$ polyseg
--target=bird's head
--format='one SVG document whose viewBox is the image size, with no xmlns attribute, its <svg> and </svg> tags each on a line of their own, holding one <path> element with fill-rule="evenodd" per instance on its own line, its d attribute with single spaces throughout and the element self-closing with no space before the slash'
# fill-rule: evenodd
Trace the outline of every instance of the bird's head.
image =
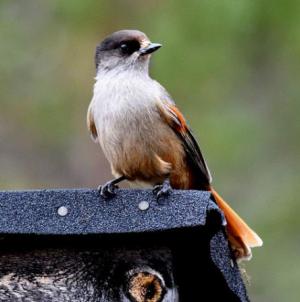
<svg viewBox="0 0 300 302">
<path fill-rule="evenodd" d="M 150 54 L 157 50 L 161 47 L 161 44 L 155 43 L 151 43 L 148 37 L 144 33 L 137 30 L 121 30 L 114 33 L 104 39 L 96 48 L 95 61 L 97 72 L 117 69 L 120 70 L 127 70 L 134 69 L 148 72 L 148 69 Z"/>
</svg>

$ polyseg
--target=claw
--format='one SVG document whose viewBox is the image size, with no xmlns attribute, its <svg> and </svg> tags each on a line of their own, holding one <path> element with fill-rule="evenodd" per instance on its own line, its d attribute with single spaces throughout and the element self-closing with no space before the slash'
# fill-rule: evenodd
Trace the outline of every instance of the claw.
<svg viewBox="0 0 300 302">
<path fill-rule="evenodd" d="M 120 176 L 120 177 L 108 182 L 102 186 L 99 186 L 98 189 L 100 195 L 106 199 L 111 198 L 116 195 L 116 189 L 117 189 L 120 187 L 116 184 L 125 179 L 126 179 L 125 176 Z"/>
<path fill-rule="evenodd" d="M 156 195 L 158 201 L 160 197 L 171 195 L 170 194 L 172 191 L 172 189 L 168 180 L 167 180 L 163 182 L 163 184 L 158 185 L 154 186 L 153 190 L 153 194 Z"/>
<path fill-rule="evenodd" d="M 116 195 L 116 194 L 115 190 L 119 188 L 118 186 L 110 182 L 108 182 L 102 186 L 99 186 L 98 189 L 101 196 L 107 199 L 108 198 L 110 198 Z"/>
</svg>

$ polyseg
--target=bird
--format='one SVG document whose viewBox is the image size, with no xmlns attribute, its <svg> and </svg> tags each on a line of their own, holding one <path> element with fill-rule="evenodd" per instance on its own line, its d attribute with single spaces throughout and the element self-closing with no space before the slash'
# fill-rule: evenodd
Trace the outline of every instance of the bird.
<svg viewBox="0 0 300 302">
<path fill-rule="evenodd" d="M 237 260 L 250 260 L 252 256 L 251 248 L 263 245 L 261 239 L 228 204 L 217 192 L 212 186 L 212 176 L 198 144 L 184 116 L 176 105 L 172 97 L 162 85 L 151 77 L 149 73 L 149 64 L 152 54 L 158 50 L 162 45 L 150 41 L 146 34 L 138 30 L 125 29 L 113 33 L 108 36 L 97 45 L 95 55 L 96 76 L 93 92 L 93 96 L 87 111 L 87 125 L 92 138 L 95 142 L 100 144 L 104 154 L 110 164 L 112 173 L 116 177 L 99 188 L 101 195 L 106 198 L 111 198 L 116 194 L 117 184 L 123 180 L 153 187 L 153 192 L 158 199 L 171 193 L 173 189 L 210 191 L 215 201 L 224 214 L 227 223 L 226 228 L 229 242 Z"/>
</svg>

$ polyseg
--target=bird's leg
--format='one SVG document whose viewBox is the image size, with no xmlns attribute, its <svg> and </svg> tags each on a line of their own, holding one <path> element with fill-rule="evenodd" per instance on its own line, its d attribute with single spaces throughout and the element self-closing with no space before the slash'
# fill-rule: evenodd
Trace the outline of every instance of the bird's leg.
<svg viewBox="0 0 300 302">
<path fill-rule="evenodd" d="M 115 190 L 119 188 L 118 187 L 117 184 L 122 181 L 126 179 L 126 177 L 125 176 L 121 176 L 104 184 L 103 186 L 99 186 L 98 189 L 99 192 L 102 197 L 107 198 L 113 197 L 116 193 Z"/>
<path fill-rule="evenodd" d="M 153 193 L 156 195 L 157 199 L 158 199 L 163 196 L 168 196 L 172 191 L 172 187 L 171 187 L 169 179 L 165 179 L 163 183 L 161 184 L 155 185 L 153 189 Z"/>
</svg>

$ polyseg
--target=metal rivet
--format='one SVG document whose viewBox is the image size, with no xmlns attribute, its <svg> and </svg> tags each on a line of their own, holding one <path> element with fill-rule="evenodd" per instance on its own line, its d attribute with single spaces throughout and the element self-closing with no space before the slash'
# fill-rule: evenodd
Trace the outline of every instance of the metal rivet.
<svg viewBox="0 0 300 302">
<path fill-rule="evenodd" d="M 68 214 L 68 210 L 67 207 L 63 206 L 60 206 L 57 211 L 58 215 L 61 216 L 66 216 Z"/>
<path fill-rule="evenodd" d="M 141 201 L 138 206 L 140 210 L 144 211 L 148 209 L 149 207 L 149 202 L 145 201 Z"/>
<path fill-rule="evenodd" d="M 234 267 L 234 263 L 233 260 L 230 260 L 230 264 L 232 268 Z"/>
</svg>

